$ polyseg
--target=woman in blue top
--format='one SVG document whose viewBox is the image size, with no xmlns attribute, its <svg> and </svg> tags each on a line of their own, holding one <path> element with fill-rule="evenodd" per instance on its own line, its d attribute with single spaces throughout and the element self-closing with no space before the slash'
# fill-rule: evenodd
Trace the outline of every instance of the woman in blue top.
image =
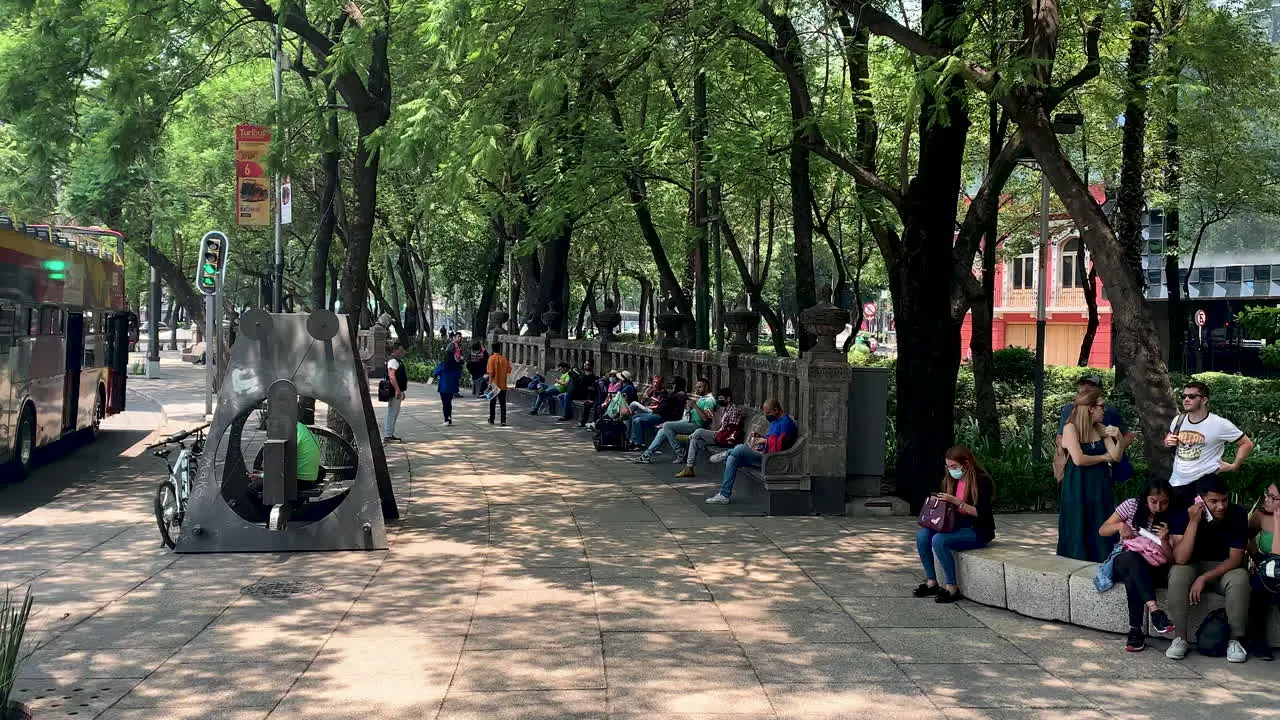
<svg viewBox="0 0 1280 720">
<path fill-rule="evenodd" d="M 437 379 L 437 386 L 441 399 L 444 425 L 452 426 L 452 405 L 454 397 L 459 391 L 462 366 L 453 347 L 449 347 L 446 351 L 442 360 L 437 366 L 433 374 Z"/>
<path fill-rule="evenodd" d="M 1104 407 L 1101 391 L 1095 387 L 1076 395 L 1071 421 L 1065 426 L 1062 445 L 1068 456 L 1061 487 L 1057 552 L 1059 556 L 1092 562 L 1104 562 L 1115 545 L 1115 536 L 1100 536 L 1098 530 L 1107 522 L 1115 508 L 1110 463 L 1118 462 L 1123 455 L 1118 427 L 1103 425 Z"/>
</svg>

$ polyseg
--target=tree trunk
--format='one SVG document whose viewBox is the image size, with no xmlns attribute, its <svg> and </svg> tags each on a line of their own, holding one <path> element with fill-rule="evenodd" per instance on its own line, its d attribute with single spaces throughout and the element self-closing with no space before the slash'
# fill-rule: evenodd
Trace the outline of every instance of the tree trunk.
<svg viewBox="0 0 1280 720">
<path fill-rule="evenodd" d="M 694 98 L 691 128 L 691 142 L 693 150 L 692 176 L 693 198 L 692 220 L 694 240 L 693 264 L 694 290 L 695 347 L 699 349 L 710 348 L 710 303 L 708 225 L 709 190 L 704 168 L 707 161 L 707 98 L 706 73 L 701 62 L 701 50 L 695 52 Z"/>
<path fill-rule="evenodd" d="M 1097 299 L 1097 275 L 1096 268 L 1090 268 L 1089 272 L 1085 281 L 1084 293 L 1088 311 L 1088 320 L 1078 359 L 1078 366 L 1087 367 L 1089 363 L 1092 347 L 1100 322 Z M 1081 242 L 1078 254 L 1078 266 L 1083 267 L 1085 246 Z"/>
<path fill-rule="evenodd" d="M 733 230 L 729 224 L 726 215 L 722 213 L 720 223 L 724 239 L 737 268 L 744 287 L 751 301 L 751 307 L 764 318 L 770 329 L 775 352 L 778 357 L 789 357 L 789 352 L 786 346 L 786 327 L 784 322 L 764 298 L 762 292 L 762 287 L 751 279 L 751 274 L 747 266 Z"/>
<path fill-rule="evenodd" d="M 557 332 L 563 336 L 567 327 L 568 309 L 568 266 L 570 245 L 573 231 L 571 226 L 566 226 L 546 244 L 546 262 L 543 268 L 538 286 L 536 313 L 538 313 L 537 324 L 547 331 Z M 540 314 L 553 307 L 558 315 L 556 327 L 546 327 L 541 320 Z"/>
<path fill-rule="evenodd" d="M 472 320 L 472 336 L 478 339 L 486 336 L 488 327 L 488 315 L 493 308 L 506 251 L 505 238 L 506 234 L 502 217 L 494 215 L 491 219 L 492 253 L 489 257 L 481 297 Z"/>
<path fill-rule="evenodd" d="M 1178 119 L 1179 97 L 1179 82 L 1168 83 L 1168 105 L 1164 137 L 1166 155 L 1164 179 L 1165 193 L 1168 199 L 1165 211 L 1165 245 L 1166 271 L 1172 269 L 1170 285 L 1175 289 L 1177 285 L 1180 244 L 1180 230 L 1181 160 Z M 1183 368 L 1186 324 L 1181 293 L 1174 289 L 1168 293 L 1167 303 L 1169 339 L 1167 365 L 1172 368 Z M 1168 76 L 1176 78 L 1181 72 L 1179 56 L 1180 40 L 1176 36 L 1182 29 L 1183 0 L 1173 0 L 1168 7 L 1169 16 L 1166 33 L 1174 36 L 1168 44 Z"/>
<path fill-rule="evenodd" d="M 310 302 L 313 308 L 326 308 L 326 291 L 330 285 L 329 278 L 330 254 L 337 222 L 336 203 L 341 202 L 339 191 L 340 178 L 339 127 L 337 113 L 330 112 L 326 120 L 326 150 L 319 159 L 324 186 L 320 199 L 321 213 L 317 227 L 311 274 L 312 284 Z M 337 103 L 336 92 L 331 88 L 326 91 L 326 102 L 331 106 Z"/>
<path fill-rule="evenodd" d="M 126 242 L 133 247 L 134 251 L 145 259 L 150 267 L 155 267 L 161 281 L 169 288 L 172 295 L 186 309 L 188 317 L 203 327 L 205 320 L 203 295 L 196 292 L 185 274 L 174 262 L 161 252 L 156 245 L 126 238 Z M 147 233 L 138 235 L 150 237 L 149 227 Z"/>
<path fill-rule="evenodd" d="M 1138 285 L 1142 285 L 1141 257 L 1143 252 L 1142 225 L 1142 213 L 1146 203 L 1144 175 L 1149 73 L 1150 63 L 1151 29 L 1154 19 L 1154 0 L 1134 0 L 1131 11 L 1130 40 L 1126 70 L 1125 104 L 1119 196 L 1116 214 L 1116 233 L 1125 253 L 1125 271 L 1133 276 Z"/>
<path fill-rule="evenodd" d="M 1172 389 L 1164 366 L 1158 335 L 1146 304 L 1140 279 L 1132 273 L 1126 246 L 1120 241 L 1083 181 L 1071 165 L 1052 130 L 1045 112 L 1026 93 L 1016 92 L 1009 105 L 1026 137 L 1028 144 L 1072 218 L 1092 256 L 1101 276 L 1107 280 L 1108 297 L 1113 309 L 1113 335 L 1117 362 L 1132 380 L 1130 384 L 1145 436 L 1150 438 L 1164 437 L 1175 412 Z M 1167 476 L 1170 469 L 1170 454 L 1158 443 L 1145 443 L 1146 456 L 1155 476 Z"/>
<path fill-rule="evenodd" d="M 639 291 L 639 301 L 637 331 L 637 342 L 646 342 L 649 336 L 647 332 L 648 318 L 653 311 L 648 302 L 651 295 L 653 286 L 651 281 L 642 276 L 639 279 L 640 290 Z"/>
</svg>

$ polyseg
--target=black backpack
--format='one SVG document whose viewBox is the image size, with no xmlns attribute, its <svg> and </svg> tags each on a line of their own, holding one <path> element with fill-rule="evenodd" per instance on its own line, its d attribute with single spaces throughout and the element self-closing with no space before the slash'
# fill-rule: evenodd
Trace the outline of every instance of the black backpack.
<svg viewBox="0 0 1280 720">
<path fill-rule="evenodd" d="M 1196 634 L 1197 651 L 1202 655 L 1213 657 L 1222 657 L 1226 655 L 1231 636 L 1231 630 L 1225 609 L 1220 608 L 1210 612 L 1198 628 Z"/>
</svg>

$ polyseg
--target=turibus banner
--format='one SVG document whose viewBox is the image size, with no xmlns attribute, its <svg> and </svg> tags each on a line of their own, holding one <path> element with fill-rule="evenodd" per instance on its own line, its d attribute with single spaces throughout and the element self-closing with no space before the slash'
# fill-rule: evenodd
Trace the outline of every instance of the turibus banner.
<svg viewBox="0 0 1280 720">
<path fill-rule="evenodd" d="M 237 125 L 236 130 L 236 212 L 238 225 L 251 226 L 263 226 L 271 224 L 271 193 L 270 182 L 265 173 L 265 164 L 270 141 L 270 132 L 266 127 L 254 125 Z"/>
</svg>

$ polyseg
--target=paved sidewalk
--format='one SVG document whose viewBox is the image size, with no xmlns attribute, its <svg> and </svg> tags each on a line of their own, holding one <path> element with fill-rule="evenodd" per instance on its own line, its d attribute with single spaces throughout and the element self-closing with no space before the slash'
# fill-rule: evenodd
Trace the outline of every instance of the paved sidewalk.
<svg viewBox="0 0 1280 720">
<path fill-rule="evenodd" d="M 1277 717 L 1276 666 L 1255 662 L 1237 666 L 1193 655 L 1180 664 L 1164 659 L 1161 642 L 1139 655 L 1125 654 L 1121 637 L 1038 621 L 968 603 L 949 606 L 908 597 L 919 579 L 910 519 L 875 522 L 836 518 L 711 517 L 689 487 L 669 484 L 672 465 L 635 466 L 617 455 L 592 452 L 586 434 L 512 406 L 509 429 L 488 426 L 486 403 L 465 397 L 455 402 L 455 426 L 442 428 L 435 389 L 413 384 L 397 431 L 406 442 L 387 447 L 404 519 L 390 531 L 390 551 L 340 554 L 174 555 L 160 548 L 150 506 L 155 463 L 123 458 L 136 472 L 103 476 L 92 490 L 73 487 L 40 509 L 0 524 L 0 582 L 30 582 L 42 610 L 33 637 L 47 643 L 23 669 L 15 696 L 36 708 L 36 718 L 311 718 L 523 718 L 552 720 L 594 718 L 914 718 Z M 166 365 L 164 379 L 134 385 L 165 407 L 170 426 L 191 417 L 193 369 Z M 308 583 L 309 592 L 282 599 L 242 594 L 242 589 L 264 579 Z M 1000 517 L 1002 533 L 1043 533 L 1051 517 Z"/>
</svg>

